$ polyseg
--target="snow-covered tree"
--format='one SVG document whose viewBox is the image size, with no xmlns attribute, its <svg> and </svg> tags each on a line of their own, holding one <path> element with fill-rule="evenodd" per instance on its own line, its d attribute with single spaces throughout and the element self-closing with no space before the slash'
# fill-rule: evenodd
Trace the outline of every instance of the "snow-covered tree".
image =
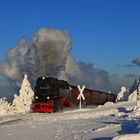
<svg viewBox="0 0 140 140">
<path fill-rule="evenodd" d="M 134 90 L 136 91 L 132 91 L 134 92 L 130 94 L 128 98 L 128 101 L 137 101 L 137 90 Z"/>
<path fill-rule="evenodd" d="M 134 91 L 133 90 L 133 94 L 132 92 L 128 98 L 129 101 L 139 101 L 140 99 L 140 84 L 137 89 Z"/>
<path fill-rule="evenodd" d="M 122 90 L 118 93 L 117 97 L 116 102 L 125 101 L 126 99 L 125 100 L 125 95 L 127 92 L 125 91 L 127 91 L 125 87 L 123 85 L 121 89 Z"/>
<path fill-rule="evenodd" d="M 18 113 L 26 113 L 30 111 L 30 106 L 31 106 L 34 94 L 34 93 L 31 87 L 30 83 L 27 78 L 27 75 L 24 75 L 24 78 L 22 82 L 20 91 L 18 92 L 20 93 L 18 97 L 15 93 L 14 98 L 12 105 L 14 111 Z"/>
<path fill-rule="evenodd" d="M 1 98 L 0 101 L 0 116 L 7 115 L 9 115 L 11 113 L 11 109 L 12 109 L 10 105 L 11 104 L 7 102 L 5 97 L 3 98 Z"/>
<path fill-rule="evenodd" d="M 139 84 L 137 91 L 137 106 L 136 104 L 137 108 L 136 106 L 137 109 L 138 107 L 140 112 L 140 86 Z"/>
<path fill-rule="evenodd" d="M 135 117 L 140 117 L 140 85 L 139 83 L 138 89 L 134 91 L 131 95 L 131 98 L 133 93 L 133 101 L 136 101 L 137 102 L 136 106 L 135 106 L 133 111 L 131 115 Z"/>
</svg>

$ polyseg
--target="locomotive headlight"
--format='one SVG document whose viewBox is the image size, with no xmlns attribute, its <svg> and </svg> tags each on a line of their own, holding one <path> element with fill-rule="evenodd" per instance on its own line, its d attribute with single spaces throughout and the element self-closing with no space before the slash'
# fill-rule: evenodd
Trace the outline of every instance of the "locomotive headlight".
<svg viewBox="0 0 140 140">
<path fill-rule="evenodd" d="M 71 86 L 70 88 L 69 86 L 69 90 L 72 90 Z"/>
<path fill-rule="evenodd" d="M 43 80 L 45 80 L 45 77 L 42 77 Z"/>
<path fill-rule="evenodd" d="M 49 100 L 50 98 L 48 95 L 47 99 Z"/>
<path fill-rule="evenodd" d="M 38 96 L 36 96 L 35 99 L 38 99 Z"/>
</svg>

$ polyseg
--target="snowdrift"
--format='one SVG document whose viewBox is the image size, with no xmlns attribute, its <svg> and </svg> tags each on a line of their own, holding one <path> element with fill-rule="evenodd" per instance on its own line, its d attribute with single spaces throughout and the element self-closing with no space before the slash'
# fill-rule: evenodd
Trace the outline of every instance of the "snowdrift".
<svg viewBox="0 0 140 140">
<path fill-rule="evenodd" d="M 129 135 L 125 135 L 114 137 L 113 140 L 140 140 L 140 134 L 127 134 Z"/>
</svg>

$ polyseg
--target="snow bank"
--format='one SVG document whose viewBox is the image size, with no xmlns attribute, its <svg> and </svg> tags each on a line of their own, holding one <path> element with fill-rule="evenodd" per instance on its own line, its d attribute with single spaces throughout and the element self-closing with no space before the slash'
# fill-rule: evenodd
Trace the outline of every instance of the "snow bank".
<svg viewBox="0 0 140 140">
<path fill-rule="evenodd" d="M 111 111 L 116 110 L 118 111 L 116 111 L 111 113 L 115 115 L 115 117 L 122 117 L 127 115 L 127 113 L 129 113 L 134 110 L 135 106 L 136 108 L 137 102 L 135 101 L 123 101 L 125 102 L 120 102 L 116 103 L 108 102 L 103 105 L 99 105 L 96 110 L 103 110 L 110 109 L 110 111 L 113 110 Z"/>
<path fill-rule="evenodd" d="M 121 117 L 126 116 L 126 113 L 124 112 L 119 112 L 115 114 L 115 117 Z"/>
<path fill-rule="evenodd" d="M 103 105 L 98 105 L 97 108 L 108 107 L 116 105 L 112 102 L 107 102 Z"/>
<path fill-rule="evenodd" d="M 113 106 L 116 105 L 112 102 L 107 102 L 102 106 L 107 107 Z"/>
<path fill-rule="evenodd" d="M 78 110 L 80 109 L 76 110 L 67 112 L 64 113 L 68 115 L 64 117 L 66 118 L 60 118 L 63 120 L 69 120 L 82 119 L 97 118 L 101 118 L 107 116 L 114 115 L 118 113 L 118 110 L 116 106 L 115 107 L 115 103 L 114 106 L 110 106 L 106 107 L 103 106 L 98 108 L 98 107 L 94 109 L 84 109 Z M 108 104 L 110 104 L 109 102 Z M 74 115 L 71 115 L 72 114 Z"/>
<path fill-rule="evenodd" d="M 129 135 L 124 135 L 118 136 L 113 138 L 113 140 L 140 140 L 140 134 L 127 134 Z"/>
<path fill-rule="evenodd" d="M 133 111 L 132 111 L 130 115 L 129 113 L 129 117 L 132 118 L 136 118 L 140 117 L 140 101 L 137 101 L 136 105 L 134 107 Z"/>
</svg>

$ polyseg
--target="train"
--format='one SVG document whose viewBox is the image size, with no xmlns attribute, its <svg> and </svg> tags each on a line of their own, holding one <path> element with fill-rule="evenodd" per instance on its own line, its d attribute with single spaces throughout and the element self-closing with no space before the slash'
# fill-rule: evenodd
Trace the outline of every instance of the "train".
<svg viewBox="0 0 140 140">
<path fill-rule="evenodd" d="M 79 90 L 78 87 L 70 84 L 67 81 L 63 80 L 59 80 L 53 77 L 38 77 L 34 90 L 34 97 L 32 109 L 32 112 L 46 113 L 56 112 L 60 110 L 62 110 L 67 107 L 69 107 L 71 108 L 78 105 L 79 104 L 79 100 L 77 98 L 79 94 Z M 83 92 L 83 94 L 85 98 L 86 99 L 82 101 L 82 104 L 87 105 L 102 105 L 107 102 L 115 102 L 116 98 L 116 95 L 114 94 L 110 94 L 105 92 L 93 90 L 91 89 L 85 88 Z"/>
</svg>

